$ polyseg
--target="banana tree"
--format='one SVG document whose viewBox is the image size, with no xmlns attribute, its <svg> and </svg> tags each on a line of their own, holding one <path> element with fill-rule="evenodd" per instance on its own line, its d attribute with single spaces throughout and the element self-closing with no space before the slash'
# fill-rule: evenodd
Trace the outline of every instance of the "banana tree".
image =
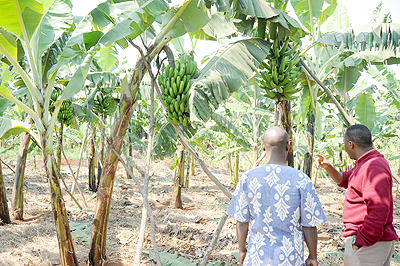
<svg viewBox="0 0 400 266">
<path fill-rule="evenodd" d="M 89 184 L 89 189 L 96 193 L 100 178 L 104 161 L 104 154 L 105 142 L 104 135 L 100 134 L 99 148 L 96 150 L 95 146 L 96 140 L 96 130 L 98 126 L 103 132 L 106 127 L 108 117 L 113 115 L 116 109 L 118 103 L 118 99 L 114 97 L 115 92 L 120 86 L 117 76 L 109 72 L 96 72 L 88 74 L 87 79 L 92 83 L 87 87 L 91 88 L 87 99 L 81 104 L 85 105 L 86 111 L 97 116 L 99 123 L 92 123 L 90 146 L 90 152 L 88 158 L 89 172 L 88 176 Z M 114 56 L 114 60 L 110 59 L 106 61 L 110 64 L 106 66 L 103 60 L 95 60 L 94 62 L 98 61 L 98 64 L 101 70 L 108 70 L 118 62 Z M 100 49 L 100 53 L 105 57 L 110 57 L 109 53 L 104 52 L 103 50 L 110 51 L 109 47 L 105 47 L 106 49 Z M 95 171 L 96 166 L 97 164 L 97 179 Z"/>
<path fill-rule="evenodd" d="M 25 168 L 28 151 L 30 140 L 30 136 L 28 132 L 22 132 L 21 137 L 20 146 L 18 154 L 17 162 L 15 170 L 14 181 L 11 200 L 11 215 L 14 219 L 19 220 L 23 220 L 23 188 L 24 182 Z M 6 84 L 13 92 L 16 97 L 20 97 L 28 102 L 30 98 L 26 96 L 27 89 L 25 84 L 21 78 L 10 70 L 10 68 L 13 69 L 12 65 L 1 62 L 0 80 L 0 84 Z M 3 98 L 0 103 L 1 107 L 0 116 L 3 116 L 5 110 L 13 103 Z M 22 119 L 25 114 L 26 113 L 18 112 L 20 118 Z M 25 59 L 22 55 L 18 58 L 20 62 Z M 29 120 L 29 116 L 24 119 Z"/>
<path fill-rule="evenodd" d="M 338 51 L 335 53 L 340 53 L 345 56 L 339 57 L 339 61 L 336 65 L 338 73 L 338 81 L 335 85 L 337 92 L 341 98 L 345 108 L 348 102 L 347 98 L 352 92 L 350 91 L 360 75 L 361 69 L 365 68 L 371 73 L 370 63 L 378 65 L 385 64 L 397 64 L 400 59 L 398 55 L 399 47 L 399 34 L 400 28 L 399 24 L 383 23 L 372 23 L 366 25 L 344 28 L 325 35 L 316 42 L 326 45 L 325 48 Z M 356 112 L 358 117 L 365 117 L 357 121 L 365 124 L 372 129 L 380 123 L 373 123 L 375 101 L 370 92 L 359 95 L 361 96 L 357 102 L 361 102 Z M 372 75 L 374 78 L 378 75 Z"/>
<path fill-rule="evenodd" d="M 44 86 L 41 60 L 42 54 L 65 30 L 66 26 L 72 24 L 71 6 L 68 2 L 56 1 L 52 3 L 41 3 L 34 1 L 18 1 L 10 2 L 5 0 L 1 4 L 6 15 L 0 18 L 0 25 L 3 29 L 0 35 L 0 51 L 14 67 L 27 86 L 34 106 L 28 106 L 12 95 L 3 83 L 0 88 L 0 95 L 17 105 L 26 112 L 33 120 L 37 129 L 50 188 L 53 213 L 58 235 L 61 261 L 63 265 L 78 265 L 73 246 L 72 239 L 68 224 L 68 219 L 59 183 L 59 175 L 52 150 L 52 135 L 57 114 L 61 105 L 60 101 L 55 108 L 55 115 L 49 117 L 49 104 L 52 87 L 56 76 L 51 76 L 48 86 Z M 21 43 L 29 63 L 30 74 L 18 64 L 17 55 L 17 38 Z"/>
<path fill-rule="evenodd" d="M 91 27 L 87 20 L 81 20 L 76 27 L 71 28 L 76 30 L 71 36 L 66 47 L 56 63 L 49 68 L 45 68 L 41 61 L 43 53 L 49 47 L 68 29 L 73 25 L 73 19 L 70 2 L 58 0 L 47 2 L 28 1 L 0 2 L 6 15 L 0 18 L 0 26 L 3 28 L 0 33 L 0 53 L 4 55 L 13 66 L 26 84 L 33 104 L 29 106 L 17 99 L 3 83 L 0 88 L 0 95 L 17 105 L 33 119 L 38 135 L 38 142 L 41 146 L 47 175 L 49 183 L 53 211 L 58 237 L 62 265 L 78 265 L 69 228 L 68 221 L 59 183 L 60 175 L 57 169 L 55 158 L 53 154 L 52 139 L 58 113 L 63 101 L 69 99 L 82 88 L 91 62 L 95 53 L 100 49 L 101 45 L 108 45 L 117 40 L 119 36 L 116 32 L 123 34 L 132 33 L 133 29 L 129 31 L 123 28 L 112 28 L 105 34 L 90 34 Z M 52 116 L 49 109 L 51 94 L 57 75 L 57 70 L 71 62 L 78 63 L 77 67 L 64 91 L 56 103 Z M 25 71 L 17 62 L 17 40 L 21 43 L 29 65 L 29 72 Z M 137 13 L 133 12 L 133 17 L 137 17 Z M 80 60 L 80 56 L 85 56 L 84 60 Z M 131 25 L 137 25 L 133 21 Z"/>
<path fill-rule="evenodd" d="M 197 8 L 197 3 L 192 0 L 185 3 L 177 9 L 172 9 L 163 16 L 164 23 L 162 31 L 154 38 L 151 44 L 137 63 L 130 82 L 127 84 L 122 84 L 120 101 L 118 111 L 115 116 L 111 134 L 112 143 L 107 148 L 104 167 L 98 190 L 98 196 L 91 241 L 90 247 L 89 260 L 89 265 L 98 265 L 107 261 L 105 245 L 109 211 L 112 191 L 118 159 L 114 152 L 120 152 L 122 147 L 123 140 L 127 130 L 133 109 L 138 103 L 136 97 L 142 80 L 147 70 L 146 66 L 153 60 L 163 47 L 172 37 L 186 32 L 185 27 L 197 24 L 202 21 L 201 19 L 195 22 L 191 23 L 191 16 L 198 14 L 204 16 L 204 11 Z M 147 5 L 147 10 L 144 12 L 149 21 L 142 25 L 145 30 L 154 20 L 156 16 L 167 11 L 167 6 L 164 2 L 158 1 L 157 4 L 154 0 L 154 5 Z M 131 37 L 132 40 L 138 35 Z"/>
<path fill-rule="evenodd" d="M 300 21 L 307 29 L 310 33 L 312 41 L 314 42 L 320 38 L 323 25 L 329 17 L 333 15 L 337 6 L 336 0 L 330 1 L 318 0 L 316 1 L 290 0 L 296 14 Z M 307 123 L 306 129 L 307 131 L 307 151 L 304 156 L 304 162 L 303 171 L 309 176 L 311 176 L 312 166 L 312 158 L 314 146 L 316 116 L 318 104 L 317 99 L 318 87 L 312 78 L 308 78 L 307 81 L 303 85 L 304 87 L 301 101 L 302 111 L 301 117 L 308 120 L 303 122 Z M 324 50 L 319 49 L 314 45 L 310 47 L 312 48 L 311 57 L 305 56 L 308 60 L 308 64 L 313 72 L 318 72 L 318 78 L 321 79 L 326 75 L 326 65 L 321 68 L 321 65 L 327 61 L 331 63 L 330 59 L 322 56 L 326 55 Z M 344 19 L 343 21 L 349 21 Z"/>
<path fill-rule="evenodd" d="M 111 138 L 113 149 L 109 148 L 106 153 L 105 171 L 100 181 L 99 195 L 105 195 L 98 198 L 95 216 L 95 222 L 93 227 L 89 258 L 90 263 L 96 265 L 106 260 L 105 252 L 106 230 L 108 217 L 110 198 L 115 174 L 116 164 L 118 161 L 115 152 L 120 152 L 124 136 L 131 116 L 132 108 L 137 102 L 136 97 L 139 85 L 145 72 L 147 71 L 146 66 L 172 37 L 177 37 L 188 31 L 196 31 L 207 23 L 209 19 L 203 8 L 198 8 L 197 1 L 192 0 L 185 3 L 176 10 L 172 10 L 163 16 L 163 21 L 169 21 L 158 35 L 153 39 L 152 43 L 144 53 L 141 58 L 137 63 L 130 83 L 121 89 L 121 98 L 118 112 L 115 117 Z M 209 74 L 214 71 L 213 68 L 224 60 L 218 61 L 224 56 L 237 59 L 239 54 L 239 64 L 228 68 L 229 76 L 224 76 L 221 81 L 225 79 L 229 82 L 228 86 L 224 86 L 223 98 L 218 97 L 217 102 L 223 101 L 234 91 L 240 87 L 236 82 L 243 84 L 253 73 L 256 67 L 261 63 L 269 49 L 269 45 L 265 42 L 257 40 L 244 40 L 229 45 L 223 53 L 210 60 L 204 72 L 199 75 L 200 78 L 196 80 L 192 86 L 193 90 L 201 91 L 201 84 L 209 84 Z M 196 98 L 195 93 L 194 92 L 189 100 L 191 106 L 194 104 L 192 100 Z M 193 152 L 198 160 L 198 156 L 191 147 L 187 147 L 192 154 Z M 196 22 L 190 18 L 197 16 Z M 233 78 L 231 73 L 235 73 L 238 75 Z M 203 90 L 207 93 L 209 89 L 205 90 L 205 85 Z M 200 165 L 205 169 L 205 164 Z M 106 217 L 102 220 L 100 217 Z M 204 109 L 205 105 L 200 108 Z M 211 102 L 207 98 L 207 102 Z"/>
<path fill-rule="evenodd" d="M 271 2 L 272 8 L 268 3 L 261 1 L 243 1 L 243 5 L 234 6 L 234 10 L 236 18 L 242 18 L 246 17 L 246 23 L 239 23 L 241 31 L 249 35 L 255 35 L 263 39 L 269 39 L 274 43 L 272 51 L 277 47 L 282 47 L 284 51 L 290 37 L 292 41 L 299 42 L 299 37 L 304 36 L 305 31 L 301 24 L 296 21 L 285 13 L 289 0 L 284 1 L 276 0 Z M 290 103 L 290 100 L 297 98 L 289 94 L 297 87 L 297 82 L 294 75 L 289 75 L 290 70 L 279 73 L 285 74 L 287 78 L 280 85 L 265 89 L 270 98 L 276 98 L 268 92 L 278 90 L 278 92 L 287 94 L 289 96 L 279 94 L 276 103 L 275 120 L 275 124 L 281 123 L 291 137 Z M 285 66 L 283 55 L 275 60 L 268 59 L 266 62 L 272 67 L 278 64 Z M 289 165 L 293 166 L 293 148 L 291 142 L 287 160 Z M 253 27 L 256 20 L 257 22 L 257 28 Z M 266 87 L 270 87 L 271 82 L 269 81 Z M 275 83 L 280 83 L 277 79 Z M 276 96 L 276 91 L 272 93 Z M 269 79 L 270 73 L 267 74 Z M 283 87 L 284 91 L 280 91 Z M 288 76 L 293 76 L 293 79 Z"/>
</svg>

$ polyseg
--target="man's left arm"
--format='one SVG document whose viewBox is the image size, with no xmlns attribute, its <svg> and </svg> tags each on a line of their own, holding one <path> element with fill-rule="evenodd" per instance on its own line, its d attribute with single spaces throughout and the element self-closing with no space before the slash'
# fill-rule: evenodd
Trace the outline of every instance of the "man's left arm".
<svg viewBox="0 0 400 266">
<path fill-rule="evenodd" d="M 309 255 L 306 261 L 306 265 L 318 266 L 317 257 L 317 241 L 318 243 L 317 228 L 315 227 L 308 227 L 302 226 L 305 241 L 309 251 Z"/>
<path fill-rule="evenodd" d="M 244 261 L 247 251 L 246 246 L 246 242 L 248 231 L 249 226 L 249 222 L 242 223 L 242 222 L 237 221 L 236 230 L 239 248 L 239 264 L 242 265 Z"/>
</svg>

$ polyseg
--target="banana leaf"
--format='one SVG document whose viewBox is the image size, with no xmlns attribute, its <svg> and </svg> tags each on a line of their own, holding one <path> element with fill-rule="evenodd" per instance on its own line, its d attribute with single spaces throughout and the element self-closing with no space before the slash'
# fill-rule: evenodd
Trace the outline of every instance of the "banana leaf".
<svg viewBox="0 0 400 266">
<path fill-rule="evenodd" d="M 357 98 L 356 114 L 358 118 L 359 122 L 365 125 L 372 131 L 374 127 L 376 117 L 376 113 L 374 101 L 370 93 L 365 93 L 365 92 L 360 94 Z"/>
<path fill-rule="evenodd" d="M 369 24 L 361 26 L 351 27 L 328 34 L 319 39 L 317 42 L 322 44 L 335 46 L 343 50 L 351 50 L 355 53 L 345 59 L 345 66 L 357 66 L 364 60 L 368 62 L 372 62 L 378 64 L 385 62 L 388 64 L 398 64 L 400 61 L 400 24 L 386 23 L 377 23 L 375 24 Z"/>
<path fill-rule="evenodd" d="M 238 32 L 231 18 L 227 15 L 223 14 L 219 12 L 212 12 L 212 16 L 210 21 L 201 29 L 206 35 L 212 38 L 219 39 L 230 36 Z"/>
<path fill-rule="evenodd" d="M 252 17 L 263 18 L 268 19 L 279 15 L 282 12 L 278 9 L 275 9 L 270 6 L 266 1 L 260 0 L 238 0 L 234 2 L 233 10 L 234 12 L 238 12 Z"/>
<path fill-rule="evenodd" d="M 311 32 L 314 25 L 322 25 L 326 20 L 329 17 L 333 14 L 336 8 L 337 4 L 336 0 L 311 0 L 313 1 L 305 0 L 290 0 L 291 3 L 297 16 L 302 24 Z M 309 20 L 312 19 L 313 21 Z"/>
<path fill-rule="evenodd" d="M 31 136 L 35 139 L 37 143 L 40 143 L 39 139 L 36 133 L 31 130 L 31 125 L 28 124 L 21 121 L 20 121 L 5 117 L 0 117 L 0 139 L 6 139 L 10 137 L 11 135 L 16 136 L 23 132 L 27 132 L 31 134 Z"/>
<path fill-rule="evenodd" d="M 260 39 L 246 39 L 235 42 L 224 47 L 213 56 L 207 63 L 200 72 L 197 77 L 193 82 L 190 89 L 191 95 L 189 101 L 191 120 L 200 120 L 207 121 L 218 107 L 222 103 L 228 99 L 232 93 L 238 90 L 252 76 L 257 68 L 267 56 L 270 48 L 270 43 Z"/>
<path fill-rule="evenodd" d="M 340 69 L 338 74 L 337 81 L 335 84 L 335 86 L 339 92 L 343 95 L 345 86 L 346 88 L 346 92 L 350 91 L 354 86 L 361 75 L 363 68 L 364 68 L 362 64 L 361 66 L 347 67 L 344 69 Z"/>
<path fill-rule="evenodd" d="M 221 131 L 227 133 L 230 139 L 234 140 L 245 148 L 249 148 L 252 146 L 251 145 L 243 135 L 239 129 L 227 119 L 221 115 L 214 113 L 212 116 L 212 118 L 216 123 L 218 127 L 217 129 L 219 129 L 216 131 Z M 213 127 L 215 130 L 216 126 Z"/>
<path fill-rule="evenodd" d="M 348 14 L 348 12 L 345 6 L 341 5 L 340 5 L 338 6 L 337 6 L 333 14 L 332 15 L 333 20 L 329 22 L 327 22 L 327 32 L 331 32 L 347 28 L 350 26 Z"/>
</svg>

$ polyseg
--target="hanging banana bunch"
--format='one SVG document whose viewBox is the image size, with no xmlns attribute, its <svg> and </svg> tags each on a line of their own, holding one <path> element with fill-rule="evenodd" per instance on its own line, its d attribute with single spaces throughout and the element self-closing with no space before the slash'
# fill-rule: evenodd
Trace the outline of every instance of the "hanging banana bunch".
<svg viewBox="0 0 400 266">
<path fill-rule="evenodd" d="M 183 54 L 176 63 L 174 68 L 169 65 L 163 66 L 161 73 L 158 77 L 158 82 L 162 95 L 163 104 L 168 108 L 167 117 L 167 121 L 172 124 L 177 124 L 181 123 L 185 126 L 189 125 L 190 118 L 188 105 L 189 99 L 190 79 L 194 78 L 197 72 L 197 65 L 187 54 Z"/>
<path fill-rule="evenodd" d="M 56 102 L 58 98 L 61 94 L 62 93 L 62 89 L 58 87 L 54 87 L 52 91 L 51 97 L 50 97 L 53 102 Z"/>
<path fill-rule="evenodd" d="M 74 110 L 69 100 L 64 100 L 62 103 L 60 110 L 57 117 L 59 122 L 67 125 L 71 124 L 73 122 L 74 114 Z"/>
<path fill-rule="evenodd" d="M 73 122 L 74 114 L 74 110 L 71 104 L 71 101 L 68 100 L 64 100 L 60 108 L 57 118 L 59 122 L 68 125 L 72 123 Z M 62 93 L 62 89 L 58 87 L 54 87 L 52 91 L 52 93 L 50 97 L 51 99 L 51 103 L 52 103 L 49 108 L 50 112 L 53 113 L 54 109 L 54 104 Z"/>
<path fill-rule="evenodd" d="M 261 79 L 259 79 L 259 84 L 262 89 L 264 89 L 264 96 L 278 101 L 285 100 L 295 100 L 297 97 L 293 95 L 302 89 L 297 87 L 297 85 L 300 81 L 301 72 L 299 67 L 295 67 L 300 62 L 300 57 L 298 49 L 298 44 L 296 44 L 291 48 L 289 48 L 289 38 L 287 37 L 284 41 L 282 46 L 280 46 L 278 37 L 274 42 L 267 59 L 260 65 L 260 69 Z"/>
<path fill-rule="evenodd" d="M 109 115 L 112 115 L 114 109 L 113 107 L 113 103 L 114 99 L 112 95 L 112 93 L 110 89 L 100 88 L 96 93 L 94 99 L 94 105 L 93 109 L 94 113 L 95 113 L 103 118 L 104 118 Z"/>
</svg>

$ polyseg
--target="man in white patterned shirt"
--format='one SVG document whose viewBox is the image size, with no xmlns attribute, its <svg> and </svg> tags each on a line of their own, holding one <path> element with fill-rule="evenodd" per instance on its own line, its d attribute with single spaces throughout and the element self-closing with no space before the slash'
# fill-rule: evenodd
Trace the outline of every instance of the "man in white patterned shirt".
<svg viewBox="0 0 400 266">
<path fill-rule="evenodd" d="M 309 255 L 306 261 L 305 265 L 317 266 L 317 226 L 326 222 L 326 218 L 314 187 L 308 176 L 300 171 L 286 165 L 286 157 L 288 149 L 288 134 L 283 128 L 275 126 L 268 129 L 264 134 L 263 148 L 266 153 L 267 164 L 248 171 L 240 179 L 226 213 L 237 220 L 237 235 L 239 247 L 239 261 L 240 265 L 287 266 L 297 266 L 304 265 L 304 257 L 303 235 L 309 251 Z M 249 231 L 248 252 L 246 248 L 246 239 Z"/>
</svg>

